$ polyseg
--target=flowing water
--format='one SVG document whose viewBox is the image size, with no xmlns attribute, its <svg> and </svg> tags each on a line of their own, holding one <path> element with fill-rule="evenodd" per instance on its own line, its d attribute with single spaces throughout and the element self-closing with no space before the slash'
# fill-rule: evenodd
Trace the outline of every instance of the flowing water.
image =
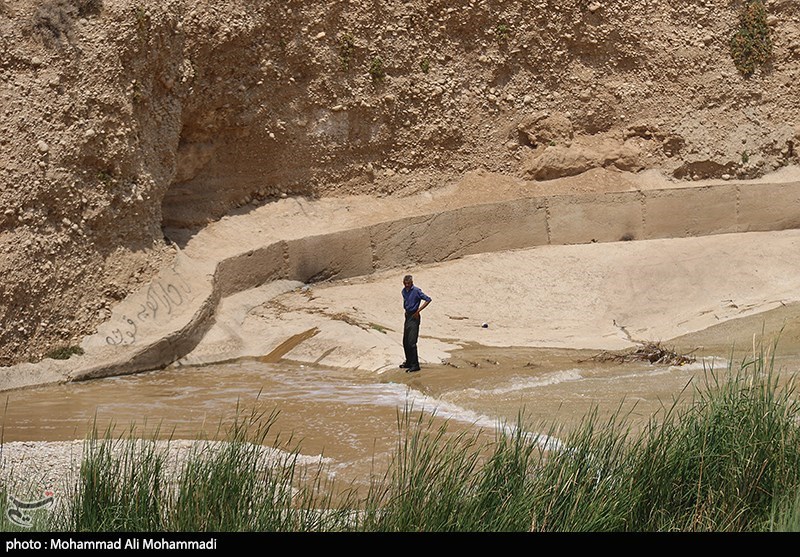
<svg viewBox="0 0 800 557">
<path fill-rule="evenodd" d="M 595 352 L 561 349 L 467 346 L 453 353 L 447 364 L 426 365 L 416 374 L 397 369 L 380 374 L 368 371 L 329 369 L 268 356 L 203 366 L 172 367 L 152 372 L 6 392 L 2 417 L 2 441 L 63 441 L 86 438 L 94 428 L 102 434 L 110 427 L 120 438 L 133 428 L 137 437 L 182 439 L 225 438 L 232 419 L 254 412 L 274 417 L 266 442 L 312 456 L 324 456 L 333 473 L 357 482 L 384 470 L 400 439 L 399 419 L 410 409 L 410 415 L 427 417 L 425 423 L 447 426 L 448 431 L 481 431 L 490 441 L 499 426 L 522 425 L 530 433 L 563 437 L 558 427 L 573 428 L 594 409 L 601 416 L 624 415 L 634 431 L 677 400 L 686 401 L 708 376 L 726 372 L 730 360 L 733 370 L 752 356 L 757 344 L 753 333 L 761 330 L 767 350 L 778 334 L 782 340 L 772 348 L 775 370 L 788 379 L 800 369 L 800 306 L 793 304 L 749 318 L 730 321 L 677 339 L 670 345 L 678 355 L 691 355 L 696 361 L 682 365 L 606 361 Z"/>
<path fill-rule="evenodd" d="M 722 368 L 727 363 L 717 359 L 676 366 L 635 363 L 601 363 L 591 360 L 586 353 L 562 350 L 490 349 L 482 346 L 446 365 L 426 366 L 422 371 L 410 374 L 398 369 L 380 375 L 363 371 L 328 369 L 288 361 L 268 362 L 250 359 L 198 367 L 175 367 L 153 372 L 7 392 L 1 428 L 4 441 L 59 441 L 85 438 L 95 428 L 101 433 L 111 426 L 117 436 L 126 436 L 132 427 L 138 436 L 180 439 L 223 438 L 233 418 L 253 412 L 276 413 L 268 438 L 292 439 L 301 454 L 326 457 L 333 471 L 354 480 L 383 471 L 398 442 L 398 417 L 408 408 L 437 422 L 447 421 L 448 430 L 481 430 L 492 436 L 498 427 L 516 425 L 521 415 L 526 429 L 535 433 L 553 433 L 548 426 L 577 424 L 594 406 L 609 414 L 621 408 L 634 422 L 643 423 L 658 410 L 670 405 L 691 381 L 702 377 L 709 367 Z"/>
</svg>

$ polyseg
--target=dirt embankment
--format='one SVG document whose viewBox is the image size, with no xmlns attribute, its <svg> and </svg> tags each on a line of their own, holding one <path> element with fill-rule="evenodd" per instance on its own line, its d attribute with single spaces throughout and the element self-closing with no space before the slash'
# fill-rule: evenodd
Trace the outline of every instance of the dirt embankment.
<svg viewBox="0 0 800 557">
<path fill-rule="evenodd" d="M 787 0 L 766 1 L 765 23 L 772 41 L 770 60 L 747 78 L 735 66 L 729 47 L 743 3 L 725 0 L 625 2 L 487 0 L 317 3 L 296 1 L 0 0 L 0 336 L 0 365 L 35 359 L 57 346 L 76 343 L 109 316 L 109 309 L 174 256 L 162 227 L 198 227 L 237 207 L 267 203 L 283 195 L 324 196 L 344 194 L 404 195 L 453 183 L 467 172 L 482 169 L 522 179 L 546 192 L 551 180 L 602 167 L 632 172 L 653 169 L 674 180 L 754 178 L 797 161 L 799 5 Z"/>
</svg>

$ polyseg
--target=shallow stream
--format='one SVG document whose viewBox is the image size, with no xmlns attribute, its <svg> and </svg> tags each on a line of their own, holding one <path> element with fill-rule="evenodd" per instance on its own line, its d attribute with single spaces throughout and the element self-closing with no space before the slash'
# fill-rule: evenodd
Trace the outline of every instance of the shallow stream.
<svg viewBox="0 0 800 557">
<path fill-rule="evenodd" d="M 553 433 L 551 425 L 573 426 L 595 406 L 603 415 L 623 411 L 634 424 L 642 424 L 657 411 L 671 405 L 692 381 L 701 380 L 708 369 L 725 369 L 726 361 L 707 359 L 680 366 L 644 363 L 598 363 L 587 352 L 479 347 L 454 358 L 450 365 L 433 365 L 411 375 L 399 369 L 380 374 L 362 371 L 327 369 L 287 361 L 265 362 L 253 359 L 196 367 L 175 367 L 152 372 L 5 393 L 2 427 L 3 441 L 60 441 L 85 438 L 95 428 L 102 434 L 111 426 L 115 437 L 126 436 L 132 427 L 138 436 L 179 439 L 224 438 L 232 420 L 255 411 L 267 415 L 277 413 L 266 440 L 291 438 L 301 454 L 326 456 L 334 471 L 353 479 L 364 479 L 373 471 L 382 471 L 396 446 L 399 434 L 398 419 L 406 407 L 419 412 L 438 423 L 446 419 L 449 431 L 477 427 L 492 436 L 499 425 L 515 426 L 521 414 L 524 427 L 535 433 Z"/>
</svg>

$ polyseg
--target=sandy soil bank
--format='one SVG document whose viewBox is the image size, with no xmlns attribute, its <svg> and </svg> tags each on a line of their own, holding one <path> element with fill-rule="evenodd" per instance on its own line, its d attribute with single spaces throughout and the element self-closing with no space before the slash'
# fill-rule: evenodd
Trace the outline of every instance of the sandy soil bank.
<svg viewBox="0 0 800 557">
<path fill-rule="evenodd" d="M 728 355 L 732 346 L 752 347 L 754 333 L 772 335 L 783 329 L 780 346 L 793 351 L 798 345 L 797 321 L 800 279 L 795 271 L 800 263 L 800 230 L 715 235 L 707 237 L 542 247 L 465 257 L 458 260 L 405 269 L 394 269 L 358 278 L 304 285 L 287 282 L 276 296 L 275 284 L 241 293 L 223 300 L 215 327 L 192 353 L 181 360 L 180 365 L 205 363 L 238 357 L 284 358 L 324 366 L 390 372 L 402 361 L 401 276 L 412 272 L 418 285 L 434 300 L 424 312 L 419 347 L 422 361 L 427 365 L 449 364 L 456 354 L 485 347 L 574 349 L 587 351 L 620 350 L 636 346 L 638 342 L 659 342 L 697 353 Z"/>
</svg>

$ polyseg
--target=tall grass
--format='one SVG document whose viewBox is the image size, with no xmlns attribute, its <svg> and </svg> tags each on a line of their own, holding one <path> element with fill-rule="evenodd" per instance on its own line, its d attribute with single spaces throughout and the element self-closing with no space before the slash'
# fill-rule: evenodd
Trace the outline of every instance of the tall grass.
<svg viewBox="0 0 800 557">
<path fill-rule="evenodd" d="M 788 495 L 782 499 L 775 502 L 766 530 L 782 532 L 800 532 L 800 492 L 795 492 Z"/>
<path fill-rule="evenodd" d="M 797 489 L 800 470 L 800 433 L 797 420 L 799 408 L 791 381 L 782 385 L 774 369 L 774 360 L 765 351 L 722 377 L 715 373 L 706 373 L 704 385 L 696 391 L 693 405 L 650 430 L 638 443 L 633 478 L 638 482 L 637 508 L 633 517 L 641 529 L 695 531 L 740 531 L 761 530 L 769 519 L 774 503 Z"/>
<path fill-rule="evenodd" d="M 132 425 L 126 437 L 114 438 L 112 424 L 101 437 L 94 427 L 87 440 L 84 449 L 84 456 L 69 509 L 69 521 L 63 524 L 65 529 L 77 531 L 161 531 L 165 526 L 162 514 L 165 500 L 164 482 L 168 447 L 160 449 L 154 440 L 137 439 Z"/>
<path fill-rule="evenodd" d="M 622 404 L 610 417 L 601 418 L 597 409 L 590 412 L 570 431 L 549 423 L 532 428 L 521 411 L 514 426 L 501 425 L 491 438 L 473 429 L 453 431 L 449 422 L 407 406 L 398 412 L 396 452 L 384 472 L 374 472 L 365 489 L 334 485 L 323 464 L 301 465 L 299 444 L 267 437 L 277 415 L 255 413 L 235 419 L 224 441 L 198 443 L 182 464 L 168 462 L 168 451 L 153 442 L 92 437 L 86 445 L 83 465 L 73 494 L 63 513 L 52 513 L 48 526 L 66 530 L 169 531 L 594 531 L 601 532 L 686 531 L 800 531 L 800 424 L 793 380 L 778 377 L 770 351 L 761 351 L 724 371 L 708 370 L 635 432 Z M 560 437 L 559 445 L 542 441 Z"/>
<path fill-rule="evenodd" d="M 366 511 L 360 524 L 360 529 L 368 531 L 412 531 L 424 529 L 431 531 L 453 530 L 458 509 L 469 487 L 471 477 L 474 473 L 478 457 L 475 449 L 477 433 L 461 433 L 448 437 L 447 423 L 436 428 L 432 417 L 426 419 L 421 411 L 415 419 L 412 407 L 406 407 L 398 417 L 398 429 L 400 433 L 396 453 L 385 476 L 372 484 L 367 498 Z"/>
<path fill-rule="evenodd" d="M 314 467 L 298 466 L 299 447 L 292 447 L 292 438 L 276 443 L 291 450 L 271 450 L 267 447 L 268 435 L 278 415 L 275 411 L 265 418 L 264 414 L 255 412 L 247 416 L 237 417 L 228 431 L 226 441 L 194 445 L 195 449 L 180 473 L 175 498 L 170 500 L 169 524 L 172 530 L 185 531 L 303 531 L 334 528 L 339 515 L 333 511 L 323 514 L 318 509 L 330 509 L 333 505 L 331 491 L 324 488 L 325 470 L 321 463 Z"/>
<path fill-rule="evenodd" d="M 622 414 L 621 407 L 603 422 L 596 409 L 589 412 L 574 430 L 564 432 L 554 426 L 552 436 L 562 434 L 564 448 L 556 451 L 541 451 L 532 475 L 530 529 L 536 531 L 622 531 L 632 529 L 629 516 L 631 494 L 624 489 L 624 482 L 628 475 L 631 455 L 628 443 L 630 429 L 626 422 L 628 414 Z"/>
<path fill-rule="evenodd" d="M 542 530 L 645 531 L 757 531 L 784 527 L 792 513 L 797 511 L 797 501 L 785 499 L 797 492 L 800 469 L 800 431 L 797 420 L 799 409 L 792 380 L 782 383 L 774 370 L 774 359 L 764 350 L 735 370 L 707 370 L 700 385 L 695 386 L 689 404 L 674 403 L 652 418 L 642 432 L 634 439 L 617 414 L 601 428 L 595 415 L 589 415 L 565 442 L 570 449 L 544 458 L 537 473 L 542 482 L 537 490 L 539 501 L 533 508 L 533 528 Z M 784 500 L 780 519 L 775 519 L 775 507 Z"/>
<path fill-rule="evenodd" d="M 277 436 L 270 447 L 268 436 L 278 414 L 254 410 L 245 415 L 237 409 L 233 421 L 223 433 L 223 441 L 198 440 L 182 454 L 180 450 L 170 451 L 170 442 L 157 442 L 158 431 L 151 440 L 137 439 L 132 430 L 118 438 L 112 437 L 113 425 L 100 437 L 95 429 L 85 443 L 84 457 L 67 517 L 54 517 L 54 523 L 67 530 L 132 532 L 141 531 L 301 531 L 336 529 L 344 521 L 343 514 L 332 510 L 332 492 L 325 484 L 325 471 L 321 462 L 315 466 L 298 466 L 299 448 L 284 450 L 293 443 L 291 437 L 284 440 Z"/>
</svg>

